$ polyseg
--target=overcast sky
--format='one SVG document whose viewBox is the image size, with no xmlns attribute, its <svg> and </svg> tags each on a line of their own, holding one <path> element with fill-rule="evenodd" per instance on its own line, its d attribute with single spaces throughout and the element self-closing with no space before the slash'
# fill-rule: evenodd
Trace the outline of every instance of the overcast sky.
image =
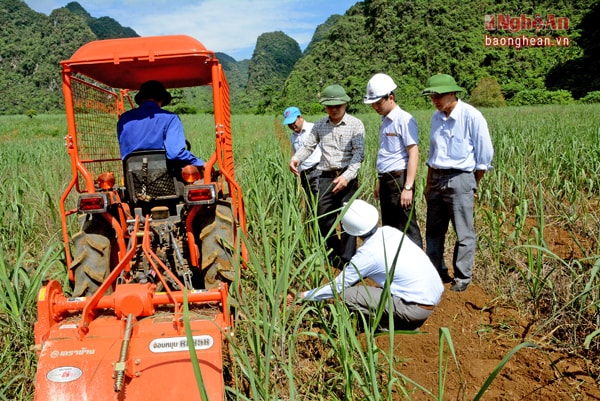
<svg viewBox="0 0 600 401">
<path fill-rule="evenodd" d="M 251 58 L 258 36 L 265 32 L 282 31 L 297 41 L 303 51 L 307 47 L 317 26 L 325 21 L 333 14 L 342 14 L 359 0 L 123 0 L 76 0 L 94 18 L 106 16 L 113 18 L 123 26 L 133 28 L 140 36 L 149 36 L 173 34 L 187 34 L 202 42 L 209 50 L 226 53 L 238 61 Z M 24 0 L 29 7 L 36 11 L 49 15 L 52 10 L 65 6 L 72 0 Z"/>
</svg>

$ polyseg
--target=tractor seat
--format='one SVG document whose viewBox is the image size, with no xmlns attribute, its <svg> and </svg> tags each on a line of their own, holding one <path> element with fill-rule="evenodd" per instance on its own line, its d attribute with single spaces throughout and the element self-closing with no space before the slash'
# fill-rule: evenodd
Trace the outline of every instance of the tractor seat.
<svg viewBox="0 0 600 401">
<path fill-rule="evenodd" d="M 148 150 L 132 152 L 124 159 L 123 164 L 126 190 L 128 198 L 132 201 L 136 202 L 140 201 L 147 202 L 176 199 L 183 195 L 180 184 L 177 179 L 174 170 L 170 167 L 164 150 Z"/>
</svg>

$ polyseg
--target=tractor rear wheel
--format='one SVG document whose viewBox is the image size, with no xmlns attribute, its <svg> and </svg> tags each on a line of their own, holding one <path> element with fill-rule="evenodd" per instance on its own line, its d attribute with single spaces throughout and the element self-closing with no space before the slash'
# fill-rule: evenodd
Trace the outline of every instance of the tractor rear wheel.
<svg viewBox="0 0 600 401">
<path fill-rule="evenodd" d="M 75 244 L 75 258 L 71 266 L 74 273 L 74 287 L 72 295 L 76 297 L 93 295 L 108 275 L 110 268 L 110 241 L 105 235 L 88 233 L 81 231 L 72 238 Z"/>
<path fill-rule="evenodd" d="M 234 223 L 232 206 L 230 197 L 225 201 L 219 201 L 215 208 L 214 219 L 204 226 L 201 231 L 199 237 L 201 244 L 201 269 L 205 289 L 218 287 L 220 281 L 231 283 L 235 277 L 232 261 L 234 238 Z"/>
</svg>

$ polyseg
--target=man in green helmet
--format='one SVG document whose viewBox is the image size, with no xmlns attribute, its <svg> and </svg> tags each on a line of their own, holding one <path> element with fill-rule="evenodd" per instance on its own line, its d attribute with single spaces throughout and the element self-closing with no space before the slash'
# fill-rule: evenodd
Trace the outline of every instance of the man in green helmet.
<svg viewBox="0 0 600 401">
<path fill-rule="evenodd" d="M 341 85 L 330 85 L 324 90 L 320 99 L 320 103 L 325 106 L 328 116 L 316 122 L 301 148 L 295 153 L 290 162 L 290 169 L 294 174 L 298 174 L 298 166 L 308 158 L 320 143 L 322 155 L 319 167 L 321 171 L 317 210 L 321 235 L 326 239 L 328 248 L 332 249 L 330 256 L 330 262 L 334 267 L 341 268 L 351 259 L 356 250 L 356 238 L 346 233 L 341 233 L 340 239 L 333 228 L 337 217 L 336 209 L 339 213 L 345 202 L 349 201 L 358 189 L 358 182 L 357 178 L 364 156 L 364 141 L 365 131 L 363 123 L 357 118 L 346 112 L 350 98 Z"/>
<path fill-rule="evenodd" d="M 486 120 L 478 110 L 457 98 L 457 93 L 464 90 L 455 83 L 454 77 L 444 74 L 436 74 L 429 79 L 422 94 L 430 97 L 433 104 L 437 109 L 432 116 L 430 128 L 430 148 L 428 162 L 428 173 L 425 194 L 427 201 L 426 236 L 426 251 L 444 282 L 452 282 L 451 290 L 459 292 L 465 291 L 472 279 L 472 273 L 476 243 L 474 223 L 474 200 L 478 185 L 485 172 L 490 170 L 494 152 Z M 451 220 L 456 234 L 453 259 L 453 281 L 443 260 L 445 237 Z"/>
</svg>

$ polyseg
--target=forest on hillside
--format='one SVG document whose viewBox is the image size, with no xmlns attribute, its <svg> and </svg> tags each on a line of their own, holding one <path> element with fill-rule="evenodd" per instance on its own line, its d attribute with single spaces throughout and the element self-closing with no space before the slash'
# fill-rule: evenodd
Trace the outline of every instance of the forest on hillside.
<svg viewBox="0 0 600 401">
<path fill-rule="evenodd" d="M 286 83 L 284 96 L 287 103 L 300 104 L 309 107 L 314 104 L 319 88 L 334 81 L 344 86 L 359 108 L 367 79 L 376 72 L 386 72 L 395 79 L 399 87 L 396 94 L 401 104 L 417 107 L 424 106 L 426 101 L 419 94 L 428 77 L 436 73 L 446 73 L 454 76 L 459 84 L 470 94 L 483 78 L 497 82 L 508 104 L 568 103 L 600 89 L 600 81 L 596 73 L 599 65 L 598 30 L 599 2 L 575 0 L 569 2 L 518 0 L 502 1 L 484 0 L 456 2 L 439 0 L 403 1 L 374 0 L 356 4 L 329 31 L 326 37 L 297 63 Z M 548 25 L 542 28 L 522 26 L 514 32 L 505 29 L 487 30 L 485 24 L 486 16 L 507 16 L 534 20 L 537 14 L 546 22 L 550 16 L 568 18 L 568 30 Z M 555 46 L 486 46 L 485 36 L 493 38 L 549 38 Z M 559 47 L 555 41 L 557 37 L 568 39 Z"/>
<path fill-rule="evenodd" d="M 332 16 L 316 29 L 312 40 L 303 53 L 296 41 L 283 32 L 266 32 L 258 38 L 252 59 L 237 61 L 214 48 L 222 62 L 231 88 L 232 109 L 234 113 L 277 113 L 291 103 L 309 112 L 321 112 L 317 97 L 323 87 L 333 83 L 344 85 L 352 100 L 352 108 L 360 110 L 365 109 L 362 100 L 366 83 L 375 72 L 389 73 L 399 85 L 396 94 L 401 105 L 413 108 L 428 107 L 420 91 L 429 76 L 436 73 L 450 73 L 466 91 L 463 96 L 482 106 L 491 106 L 600 101 L 600 79 L 597 75 L 600 57 L 597 20 L 600 15 L 600 1 L 574 0 L 566 2 L 525 0 L 469 0 L 462 2 L 443 0 L 367 0 L 357 3 L 342 16 Z M 88 41 L 106 38 L 138 36 L 131 28 L 123 27 L 110 16 L 93 17 L 75 1 L 53 11 L 49 16 L 33 11 L 21 0 L 1 0 L 0 5 L 0 91 L 8 95 L 0 107 L 0 114 L 34 114 L 62 111 L 59 63 Z M 187 112 L 203 112 L 210 109 L 210 93 L 187 89 L 177 94 L 174 105 Z"/>
</svg>

